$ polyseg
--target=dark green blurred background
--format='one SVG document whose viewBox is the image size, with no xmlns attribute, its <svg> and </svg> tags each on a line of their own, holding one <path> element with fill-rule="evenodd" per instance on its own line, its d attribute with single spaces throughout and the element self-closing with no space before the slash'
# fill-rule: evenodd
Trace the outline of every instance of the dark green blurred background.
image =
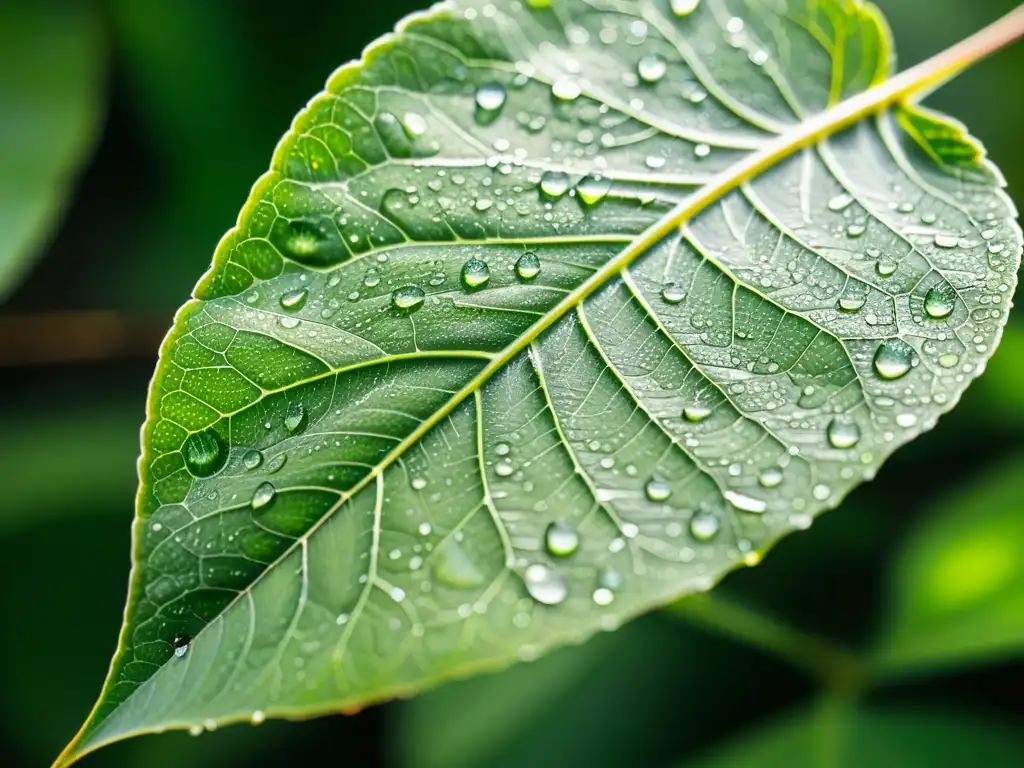
<svg viewBox="0 0 1024 768">
<path fill-rule="evenodd" d="M 650 615 L 612 634 L 500 675 L 452 685 L 412 702 L 389 704 L 354 716 L 230 728 L 197 738 L 176 734 L 132 740 L 86 758 L 85 767 L 316 765 L 316 755 L 329 755 L 328 764 L 385 764 L 402 768 L 570 765 L 817 766 L 813 735 L 797 726 L 763 729 L 778 718 L 805 711 L 809 722 L 840 722 L 852 734 L 855 766 L 1024 766 L 1024 741 L 1012 731 L 1024 717 L 1024 340 L 1023 313 L 1014 319 L 988 373 L 934 431 L 898 453 L 877 478 L 807 532 L 784 541 L 760 567 L 730 576 L 721 590 L 751 606 L 855 649 L 877 647 L 895 673 L 873 689 L 861 714 L 849 717 L 836 702 L 816 700 L 813 681 L 765 653 L 695 628 L 668 614 Z M 80 0 L 99 16 L 107 58 L 103 121 L 95 151 L 38 266 L 0 311 L 0 617 L 0 761 L 5 766 L 45 766 L 73 734 L 97 695 L 115 644 L 126 585 L 138 434 L 159 335 L 197 280 L 293 116 L 331 73 L 423 0 L 270 0 Z M 968 123 L 1007 177 L 1010 194 L 1024 206 L 1024 44 L 979 65 L 927 101 Z M 929 55 L 1012 8 L 1015 0 L 883 0 L 903 66 Z M 50 334 L 55 356 L 89 356 L 109 342 L 110 360 L 19 364 L 16 339 L 42 313 L 97 309 L 121 313 L 73 334 Z"/>
</svg>

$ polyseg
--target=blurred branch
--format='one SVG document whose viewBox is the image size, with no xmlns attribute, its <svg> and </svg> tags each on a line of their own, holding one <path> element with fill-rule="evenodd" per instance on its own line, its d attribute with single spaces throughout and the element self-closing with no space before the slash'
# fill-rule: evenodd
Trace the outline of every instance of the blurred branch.
<svg viewBox="0 0 1024 768">
<path fill-rule="evenodd" d="M 829 690 L 838 693 L 852 693 L 860 688 L 865 678 L 861 662 L 853 653 L 834 644 L 830 640 L 806 633 L 774 618 L 732 601 L 717 593 L 713 596 L 705 594 L 687 597 L 668 606 L 666 611 L 687 621 L 755 647 L 781 658 L 805 670 L 825 684 Z"/>
<path fill-rule="evenodd" d="M 13 313 L 0 316 L 0 367 L 133 358 L 156 358 L 160 342 L 171 324 L 171 316 L 162 314 L 133 314 L 104 311 L 78 311 L 43 313 Z"/>
</svg>

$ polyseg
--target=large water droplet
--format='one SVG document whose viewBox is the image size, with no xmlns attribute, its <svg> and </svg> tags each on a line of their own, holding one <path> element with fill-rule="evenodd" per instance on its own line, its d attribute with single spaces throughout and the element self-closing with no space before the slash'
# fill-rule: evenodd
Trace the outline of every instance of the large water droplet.
<svg viewBox="0 0 1024 768">
<path fill-rule="evenodd" d="M 188 652 L 191 639 L 190 637 L 183 635 L 176 635 L 171 642 L 174 656 L 178 658 L 184 657 Z"/>
<path fill-rule="evenodd" d="M 698 512 L 692 516 L 689 525 L 689 529 L 692 536 L 699 541 L 709 541 L 716 537 L 720 530 L 720 521 L 717 515 L 711 512 Z"/>
<path fill-rule="evenodd" d="M 840 449 L 846 449 L 851 448 L 859 442 L 861 437 L 861 431 L 859 425 L 854 421 L 836 417 L 830 422 L 827 428 L 827 435 L 829 443 L 835 448 Z"/>
<path fill-rule="evenodd" d="M 565 195 L 569 189 L 569 177 L 566 173 L 559 171 L 547 171 L 542 176 L 539 183 L 539 188 L 543 195 L 550 199 L 557 199 Z"/>
<path fill-rule="evenodd" d="M 557 521 L 551 523 L 547 528 L 545 534 L 545 545 L 549 554 L 558 557 L 566 557 L 575 553 L 579 547 L 580 539 L 578 532 L 563 522 Z"/>
<path fill-rule="evenodd" d="M 263 454 L 257 450 L 253 449 L 248 451 L 244 454 L 242 459 L 243 465 L 246 470 L 253 471 L 261 466 L 264 459 Z"/>
<path fill-rule="evenodd" d="M 774 488 L 781 484 L 784 476 L 782 468 L 777 466 L 772 466 L 764 469 L 759 473 L 758 480 L 761 486 L 767 488 Z"/>
<path fill-rule="evenodd" d="M 184 455 L 186 466 L 195 477 L 208 477 L 219 471 L 224 465 L 227 459 L 227 449 L 220 437 L 214 430 L 210 429 L 190 435 L 186 440 L 184 447 Z"/>
<path fill-rule="evenodd" d="M 641 80 L 648 83 L 655 83 L 662 79 L 667 71 L 667 60 L 658 54 L 651 54 L 640 59 L 637 66 L 637 71 Z"/>
<path fill-rule="evenodd" d="M 276 489 L 273 484 L 264 481 L 255 491 L 251 500 L 251 506 L 254 511 L 260 510 L 268 506 L 274 499 L 276 495 Z"/>
<path fill-rule="evenodd" d="M 596 205 L 605 199 L 611 189 L 612 185 L 611 180 L 599 175 L 588 175 L 579 182 L 576 187 L 576 194 L 583 203 L 589 206 Z"/>
<path fill-rule="evenodd" d="M 468 289 L 472 290 L 486 285 L 490 278 L 490 271 L 487 263 L 477 258 L 469 259 L 463 266 L 461 273 L 461 279 L 464 286 Z"/>
<path fill-rule="evenodd" d="M 908 373 L 912 366 L 914 352 L 912 346 L 899 339 L 887 339 L 880 343 L 876 351 L 873 362 L 875 370 L 880 377 L 887 380 L 898 379 Z"/>
<path fill-rule="evenodd" d="M 653 478 L 647 482 L 645 489 L 645 493 L 648 499 L 653 502 L 662 502 L 667 500 L 671 495 L 672 491 L 672 487 L 667 481 L 657 478 Z"/>
<path fill-rule="evenodd" d="M 308 415 L 305 407 L 302 403 L 294 402 L 289 404 L 285 414 L 284 423 L 285 427 L 290 434 L 298 434 L 305 430 L 308 423 Z"/>
<path fill-rule="evenodd" d="M 683 411 L 683 415 L 685 419 L 693 423 L 698 423 L 703 421 L 709 417 L 712 413 L 711 409 L 705 406 L 697 404 L 684 407 Z"/>
<path fill-rule="evenodd" d="M 924 300 L 924 309 L 928 316 L 935 319 L 939 319 L 944 318 L 950 315 L 955 307 L 955 295 L 951 286 L 946 285 L 932 287 L 927 293 Z"/>
<path fill-rule="evenodd" d="M 291 311 L 297 311 L 303 307 L 308 297 L 308 289 L 298 289 L 287 292 L 280 297 L 280 305 L 285 309 Z"/>
<path fill-rule="evenodd" d="M 536 253 L 529 251 L 522 254 L 517 261 L 515 265 L 516 274 L 520 279 L 527 280 L 531 280 L 537 277 L 541 270 L 541 264 L 539 258 Z"/>
<path fill-rule="evenodd" d="M 457 542 L 448 539 L 436 553 L 433 568 L 433 574 L 438 581 L 447 586 L 456 589 L 467 589 L 478 586 L 484 582 L 485 576 Z"/>
<path fill-rule="evenodd" d="M 547 605 L 557 605 L 563 602 L 568 594 L 568 587 L 563 575 L 543 564 L 536 563 L 527 567 L 523 575 L 524 583 L 531 597 L 538 602 Z"/>
<path fill-rule="evenodd" d="M 698 7 L 700 0 L 670 0 L 670 7 L 675 16 L 680 17 L 686 16 L 690 14 Z"/>
<path fill-rule="evenodd" d="M 417 286 L 413 285 L 407 285 L 396 289 L 392 294 L 392 304 L 395 309 L 407 313 L 411 313 L 419 309 L 424 302 L 425 294 L 423 290 Z"/>
<path fill-rule="evenodd" d="M 491 82 L 481 85 L 475 92 L 476 112 L 476 118 L 479 123 L 486 124 L 493 122 L 499 115 L 507 100 L 507 93 L 503 85 L 496 82 Z"/>
<path fill-rule="evenodd" d="M 723 495 L 728 502 L 738 509 L 744 511 L 759 514 L 764 512 L 767 508 L 767 503 L 763 500 L 750 497 L 734 491 L 726 491 Z"/>
<path fill-rule="evenodd" d="M 677 304 L 683 301 L 686 297 L 686 292 L 682 285 L 670 284 L 664 287 L 662 291 L 662 297 L 665 302 L 671 304 Z"/>
</svg>

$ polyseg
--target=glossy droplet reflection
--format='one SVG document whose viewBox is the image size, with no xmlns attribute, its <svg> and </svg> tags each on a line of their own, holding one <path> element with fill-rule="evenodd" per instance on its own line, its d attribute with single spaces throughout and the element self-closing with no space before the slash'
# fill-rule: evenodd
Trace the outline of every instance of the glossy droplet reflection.
<svg viewBox="0 0 1024 768">
<path fill-rule="evenodd" d="M 184 447 L 184 456 L 187 469 L 196 477 L 208 477 L 216 473 L 224 466 L 228 454 L 227 449 L 220 437 L 214 430 L 209 429 L 191 435 L 186 439 Z"/>
<path fill-rule="evenodd" d="M 599 175 L 588 175 L 579 182 L 576 187 L 576 193 L 578 198 L 587 206 L 593 206 L 603 201 L 610 191 L 612 186 L 611 180 Z"/>
<path fill-rule="evenodd" d="M 951 286 L 934 286 L 927 293 L 924 300 L 924 308 L 927 315 L 934 319 L 939 319 L 947 317 L 951 314 L 955 306 L 955 295 Z"/>
<path fill-rule="evenodd" d="M 698 6 L 701 0 L 670 0 L 670 8 L 675 16 L 680 17 L 686 16 L 692 13 Z"/>
<path fill-rule="evenodd" d="M 667 71 L 667 61 L 661 56 L 657 54 L 651 54 L 640 59 L 637 65 L 637 73 L 642 81 L 652 84 L 657 82 L 663 78 Z"/>
<path fill-rule="evenodd" d="M 172 643 L 173 655 L 178 658 L 184 657 L 188 652 L 191 639 L 187 636 L 181 635 L 177 635 L 173 638 Z"/>
<path fill-rule="evenodd" d="M 287 292 L 280 297 L 279 302 L 282 308 L 291 311 L 296 311 L 302 308 L 305 304 L 309 295 L 307 289 L 299 289 Z"/>
<path fill-rule="evenodd" d="M 264 459 L 263 454 L 257 450 L 253 449 L 248 451 L 244 454 L 242 459 L 244 468 L 249 471 L 253 471 L 261 466 Z"/>
<path fill-rule="evenodd" d="M 569 177 L 566 173 L 559 171 L 547 171 L 542 176 L 539 183 L 539 189 L 546 198 L 553 200 L 557 199 L 565 195 L 568 191 L 570 187 L 570 182 Z"/>
<path fill-rule="evenodd" d="M 711 512 L 697 512 L 690 520 L 689 527 L 690 532 L 694 539 L 701 541 L 709 541 L 713 539 L 718 535 L 720 528 L 720 521 L 717 515 Z"/>
<path fill-rule="evenodd" d="M 851 448 L 859 442 L 861 437 L 861 430 L 857 423 L 851 420 L 837 417 L 830 422 L 827 428 L 827 435 L 829 443 L 835 448 L 840 449 L 844 449 Z"/>
<path fill-rule="evenodd" d="M 575 553 L 579 547 L 580 539 L 578 533 L 564 522 L 558 521 L 551 523 L 547 528 L 545 534 L 545 546 L 549 554 L 556 557 L 566 557 Z"/>
<path fill-rule="evenodd" d="M 291 434 L 298 434 L 305 430 L 308 423 L 308 415 L 305 407 L 302 403 L 294 402 L 288 405 L 284 419 L 284 425 L 287 431 Z"/>
<path fill-rule="evenodd" d="M 879 377 L 886 380 L 893 380 L 898 379 L 907 374 L 912 366 L 914 351 L 910 345 L 899 339 L 886 339 L 878 346 L 873 361 L 874 368 Z"/>
<path fill-rule="evenodd" d="M 693 423 L 698 423 L 703 421 L 709 417 L 712 412 L 710 408 L 697 404 L 685 407 L 683 411 L 683 415 L 685 419 Z"/>
<path fill-rule="evenodd" d="M 478 112 L 478 119 L 490 120 L 496 117 L 507 101 L 507 93 L 503 85 L 496 82 L 489 82 L 480 86 L 475 92 L 475 101 Z"/>
<path fill-rule="evenodd" d="M 537 277 L 541 270 L 541 266 L 539 258 L 535 252 L 525 252 L 520 256 L 515 265 L 515 271 L 518 278 L 525 280 L 531 280 Z"/>
<path fill-rule="evenodd" d="M 527 567 L 523 575 L 523 581 L 530 596 L 536 601 L 545 605 L 557 605 L 563 602 L 568 594 L 568 586 L 563 576 L 558 572 L 544 564 L 536 563 Z"/>
<path fill-rule="evenodd" d="M 416 285 L 408 285 L 396 289 L 392 294 L 392 304 L 395 309 L 405 313 L 410 313 L 419 309 L 423 304 L 425 297 L 424 291 Z"/>
<path fill-rule="evenodd" d="M 662 502 L 667 500 L 671 495 L 672 491 L 672 487 L 667 481 L 653 477 L 645 486 L 645 493 L 648 499 L 653 502 Z"/>
<path fill-rule="evenodd" d="M 777 466 L 772 466 L 764 469 L 758 474 L 758 481 L 761 486 L 765 488 L 772 488 L 776 487 L 782 483 L 784 476 L 782 468 Z"/>
<path fill-rule="evenodd" d="M 251 506 L 254 511 L 258 511 L 266 507 L 272 503 L 276 495 L 276 489 L 274 485 L 268 482 L 264 482 L 256 488 L 251 500 Z"/>
<path fill-rule="evenodd" d="M 490 269 L 486 262 L 475 258 L 469 260 L 463 265 L 461 273 L 461 279 L 464 286 L 470 290 L 482 287 L 487 284 L 490 278 Z"/>
</svg>

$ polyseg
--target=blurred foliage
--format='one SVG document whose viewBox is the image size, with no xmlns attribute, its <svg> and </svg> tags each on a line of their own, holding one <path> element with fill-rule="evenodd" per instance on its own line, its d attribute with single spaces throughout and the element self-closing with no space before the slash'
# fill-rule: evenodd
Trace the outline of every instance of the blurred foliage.
<svg viewBox="0 0 1024 768">
<path fill-rule="evenodd" d="M 31 259 L 50 236 L 52 221 L 62 209 L 68 188 L 92 144 L 103 108 L 102 87 L 105 47 L 97 14 L 91 5 L 73 0 L 40 0 L 30 3 L 0 3 L 0 188 L 0 301 L 6 297 L 29 267 Z"/>
<path fill-rule="evenodd" d="M 1006 724 L 1020 721 L 1024 622 L 1023 439 L 1024 316 L 1017 315 L 988 371 L 937 429 L 897 454 L 873 481 L 807 532 L 784 541 L 759 568 L 730 575 L 722 589 L 746 604 L 852 648 L 877 647 L 879 668 L 892 681 L 858 709 L 830 701 L 806 708 L 813 688 L 798 671 L 764 654 L 659 614 L 508 672 L 450 684 L 414 700 L 377 707 L 355 716 L 227 728 L 197 739 L 178 733 L 132 740 L 87 757 L 83 766 L 133 767 L 301 765 L 344 750 L 346 761 L 401 767 L 566 765 L 820 766 L 822 734 L 838 752 L 825 754 L 839 766 L 1013 766 L 1024 764 L 1024 746 Z M 108 112 L 100 145 L 44 258 L 3 309 L 9 313 L 86 308 L 171 313 L 188 295 L 293 115 L 337 67 L 425 0 L 364 4 L 326 0 L 259 1 L 153 0 L 66 0 L 66 10 L 35 43 L 6 22 L 9 11 L 50 7 L 53 3 L 2 3 L 0 18 L 0 186 L 25 183 L 7 159 L 13 117 L 29 114 L 4 86 L 13 72 L 22 86 L 36 70 L 66 88 L 89 67 L 68 65 L 74 19 L 100 18 L 93 40 L 107 47 L 109 100 L 79 104 L 63 90 L 61 134 L 88 145 L 89 120 Z M 0 750 L 6 766 L 41 766 L 54 757 L 81 721 L 101 683 L 116 639 L 127 579 L 137 446 L 151 361 L 1 368 L 0 524 L 3 632 L 0 636 Z M 929 98 L 927 103 L 965 120 L 1004 172 L 1012 197 L 1024 201 L 1024 146 L 1018 135 L 1024 112 L 1019 83 L 1024 46 L 1017 46 L 976 67 Z M 882 0 L 904 66 L 921 59 L 1009 10 L 1016 0 Z M 55 150 L 31 168 L 35 180 L 57 159 Z M 13 231 L 3 216 L 8 200 L 0 191 L 0 238 Z M 894 675 L 912 661 L 913 676 Z"/>
</svg>

